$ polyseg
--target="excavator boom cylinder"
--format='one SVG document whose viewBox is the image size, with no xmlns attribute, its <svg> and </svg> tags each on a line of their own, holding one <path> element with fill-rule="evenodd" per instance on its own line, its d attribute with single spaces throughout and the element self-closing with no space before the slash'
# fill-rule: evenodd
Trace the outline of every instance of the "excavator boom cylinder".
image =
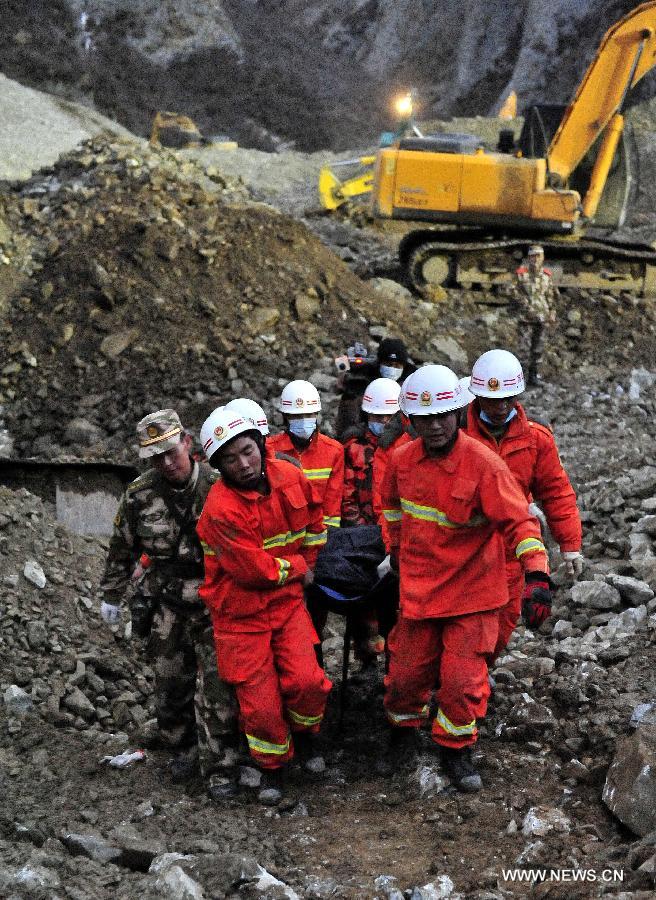
<svg viewBox="0 0 656 900">
<path fill-rule="evenodd" d="M 582 207 L 584 218 L 593 219 L 597 211 L 622 134 L 624 125 L 624 118 L 621 114 L 617 113 L 610 122 L 605 133 L 592 172 L 589 187 L 583 200 Z"/>
</svg>

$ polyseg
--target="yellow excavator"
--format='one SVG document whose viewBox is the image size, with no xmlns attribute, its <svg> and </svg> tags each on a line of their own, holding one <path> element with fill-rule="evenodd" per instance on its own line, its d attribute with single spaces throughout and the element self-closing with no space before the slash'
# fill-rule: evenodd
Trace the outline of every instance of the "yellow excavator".
<svg viewBox="0 0 656 900">
<path fill-rule="evenodd" d="M 637 7 L 608 30 L 571 103 L 566 108 L 534 107 L 526 117 L 518 143 L 506 140 L 502 152 L 486 150 L 474 135 L 445 134 L 405 137 L 377 151 L 371 197 L 374 218 L 408 221 L 409 231 L 400 243 L 400 260 L 416 290 L 428 293 L 433 285 L 487 286 L 509 281 L 530 243 L 540 240 L 560 285 L 631 291 L 656 295 L 656 252 L 651 245 L 628 243 L 608 235 L 623 222 L 635 186 L 623 114 L 630 91 L 656 63 L 656 2 L 646 2 Z"/>
</svg>

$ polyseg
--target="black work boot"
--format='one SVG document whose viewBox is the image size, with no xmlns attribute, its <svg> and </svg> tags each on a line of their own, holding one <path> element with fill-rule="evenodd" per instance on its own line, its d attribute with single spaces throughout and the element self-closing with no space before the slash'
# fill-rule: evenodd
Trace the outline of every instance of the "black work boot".
<svg viewBox="0 0 656 900">
<path fill-rule="evenodd" d="M 264 805 L 271 806 L 275 806 L 282 802 L 285 782 L 285 770 L 283 766 L 282 768 L 267 770 L 263 770 L 261 784 L 257 796 L 258 801 Z"/>
<path fill-rule="evenodd" d="M 294 734 L 294 742 L 295 754 L 304 770 L 313 775 L 320 775 L 325 771 L 326 767 L 325 761 L 317 741 L 317 735 L 307 732 L 298 732 Z"/>
<path fill-rule="evenodd" d="M 442 763 L 445 771 L 453 785 L 461 792 L 472 793 L 480 791 L 482 787 L 482 780 L 473 763 L 471 747 L 456 749 L 441 747 Z"/>
<path fill-rule="evenodd" d="M 214 802 L 219 804 L 227 802 L 238 796 L 239 792 L 239 785 L 237 777 L 234 773 L 226 771 L 225 772 L 212 774 L 209 778 L 207 792 L 210 799 Z"/>
</svg>

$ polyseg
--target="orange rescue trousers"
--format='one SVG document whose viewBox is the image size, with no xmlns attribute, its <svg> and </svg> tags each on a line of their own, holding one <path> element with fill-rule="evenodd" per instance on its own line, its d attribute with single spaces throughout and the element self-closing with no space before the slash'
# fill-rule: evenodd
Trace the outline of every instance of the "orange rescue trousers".
<svg viewBox="0 0 656 900">
<path fill-rule="evenodd" d="M 313 646 L 317 639 L 306 609 L 300 603 L 284 617 L 282 609 L 272 619 L 270 630 L 253 632 L 221 631 L 215 618 L 214 631 L 219 674 L 224 681 L 234 685 L 239 706 L 241 725 L 246 735 L 251 756 L 262 769 L 277 769 L 293 758 L 294 750 L 290 732 L 318 732 L 323 718 L 327 697 L 332 685 L 318 664 Z"/>
<path fill-rule="evenodd" d="M 400 618 L 390 635 L 388 644 L 390 653 L 389 672 L 385 679 L 386 690 L 384 703 L 388 719 L 394 727 L 420 727 L 427 721 L 432 691 L 437 683 L 438 712 L 432 726 L 432 737 L 437 744 L 456 749 L 475 743 L 477 736 L 476 720 L 484 717 L 490 692 L 486 659 L 494 650 L 498 633 L 499 610 L 490 610 L 455 617 L 416 619 Z"/>
<path fill-rule="evenodd" d="M 506 575 L 509 597 L 508 603 L 499 610 L 499 624 L 497 641 L 493 652 L 488 659 L 488 664 L 490 668 L 505 649 L 516 626 L 521 614 L 522 595 L 525 583 L 524 573 L 518 560 L 506 559 Z"/>
</svg>

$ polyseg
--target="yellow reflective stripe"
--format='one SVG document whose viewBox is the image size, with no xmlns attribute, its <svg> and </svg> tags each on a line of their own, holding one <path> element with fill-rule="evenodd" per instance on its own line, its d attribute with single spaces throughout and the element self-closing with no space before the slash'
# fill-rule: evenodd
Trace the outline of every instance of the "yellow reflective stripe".
<svg viewBox="0 0 656 900">
<path fill-rule="evenodd" d="M 290 719 L 296 724 L 310 727 L 318 724 L 323 720 L 323 715 L 311 716 L 305 716 L 290 709 L 287 710 Z"/>
<path fill-rule="evenodd" d="M 296 532 L 289 532 L 278 534 L 268 538 L 264 538 L 263 543 L 264 549 L 271 549 L 277 547 L 285 546 L 305 537 L 306 531 L 307 530 L 303 529 Z"/>
<path fill-rule="evenodd" d="M 389 710 L 386 711 L 387 718 L 394 724 L 399 724 L 408 721 L 412 721 L 418 719 L 423 719 L 428 718 L 429 712 L 429 708 L 426 704 L 421 710 L 415 713 L 411 713 L 403 714 L 395 713 Z"/>
<path fill-rule="evenodd" d="M 216 556 L 215 551 L 205 542 L 201 540 L 201 545 L 203 552 L 204 556 Z"/>
<path fill-rule="evenodd" d="M 475 733 L 476 727 L 476 719 L 464 726 L 456 726 L 448 719 L 441 709 L 438 709 L 436 720 L 446 732 L 455 736 L 472 735 Z"/>
<path fill-rule="evenodd" d="M 401 498 L 401 503 L 402 511 L 414 518 L 426 521 L 431 521 L 443 527 L 451 529 L 456 529 L 464 527 L 476 527 L 486 523 L 487 519 L 482 514 L 477 514 L 465 523 L 456 523 L 449 519 L 447 515 L 442 511 L 436 508 L 415 503 L 405 498 Z"/>
<path fill-rule="evenodd" d="M 538 551 L 546 553 L 546 549 L 543 543 L 538 538 L 526 538 L 518 543 L 515 553 L 517 558 L 524 554 L 529 552 Z"/>
<path fill-rule="evenodd" d="M 279 568 L 278 581 L 278 585 L 281 586 L 285 583 L 288 577 L 290 568 L 290 563 L 285 559 L 279 558 L 275 558 Z"/>
<path fill-rule="evenodd" d="M 323 522 L 326 527 L 341 527 L 341 520 L 339 516 L 323 516 Z"/>
<path fill-rule="evenodd" d="M 290 735 L 288 735 L 285 744 L 275 744 L 259 739 L 254 736 L 247 733 L 246 735 L 249 748 L 263 754 L 280 755 L 284 755 L 289 751 L 290 745 Z"/>
<path fill-rule="evenodd" d="M 399 509 L 383 509 L 383 515 L 386 521 L 392 523 L 396 522 L 401 521 L 402 517 L 402 511 Z"/>
<path fill-rule="evenodd" d="M 306 547 L 324 545 L 327 541 L 327 531 L 324 531 L 317 533 L 308 532 L 303 541 L 303 546 Z"/>
<path fill-rule="evenodd" d="M 332 467 L 327 468 L 309 469 L 303 469 L 304 474 L 308 480 L 325 480 L 329 478 L 332 472 Z"/>
</svg>

